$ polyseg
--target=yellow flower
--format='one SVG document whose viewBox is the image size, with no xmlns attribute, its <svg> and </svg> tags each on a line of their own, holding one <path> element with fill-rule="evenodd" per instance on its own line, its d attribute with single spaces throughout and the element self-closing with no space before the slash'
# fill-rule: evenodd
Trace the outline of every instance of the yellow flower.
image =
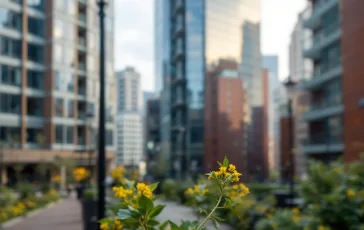
<svg viewBox="0 0 364 230">
<path fill-rule="evenodd" d="M 124 179 L 124 175 L 125 169 L 123 166 L 120 166 L 112 170 L 111 175 L 111 177 L 115 180 L 122 180 Z"/>
<path fill-rule="evenodd" d="M 309 230 L 309 227 L 305 226 L 303 230 Z"/>
<path fill-rule="evenodd" d="M 187 194 L 193 194 L 193 189 L 192 188 L 188 188 L 185 192 Z"/>
<path fill-rule="evenodd" d="M 57 183 L 61 181 L 61 177 L 58 175 L 54 176 L 51 178 L 51 180 L 53 183 Z"/>
<path fill-rule="evenodd" d="M 207 194 L 208 190 L 209 189 L 203 189 L 201 192 L 202 196 L 203 195 Z"/>
<path fill-rule="evenodd" d="M 240 183 L 239 186 L 240 187 L 242 196 L 245 196 L 250 193 L 249 188 L 247 187 L 242 183 Z"/>
<path fill-rule="evenodd" d="M 125 189 L 122 187 L 113 187 L 114 195 L 116 197 L 121 198 L 119 199 L 124 199 L 129 195 L 133 194 L 133 190 L 131 189 Z"/>
<path fill-rule="evenodd" d="M 300 210 L 297 208 L 293 208 L 292 211 L 294 213 L 297 215 L 301 214 L 300 213 Z"/>
<path fill-rule="evenodd" d="M 113 230 L 118 230 L 122 229 L 124 225 L 118 220 L 115 218 L 113 224 L 114 226 Z"/>
<path fill-rule="evenodd" d="M 239 186 L 235 184 L 235 185 L 232 186 L 233 189 L 236 190 L 240 187 Z"/>
<path fill-rule="evenodd" d="M 85 168 L 81 167 L 79 168 L 74 169 L 73 173 L 74 179 L 78 182 L 86 179 L 89 175 L 89 173 Z"/>
<path fill-rule="evenodd" d="M 342 171 L 340 168 L 336 167 L 332 170 L 336 173 L 341 173 Z"/>
<path fill-rule="evenodd" d="M 100 229 L 103 230 L 110 230 L 109 224 L 107 223 L 103 223 L 100 225 Z"/>
<path fill-rule="evenodd" d="M 229 164 L 229 171 L 233 173 L 234 172 L 236 172 L 236 166 L 232 164 Z"/>
<path fill-rule="evenodd" d="M 294 216 L 293 218 L 292 216 L 292 221 L 295 222 L 296 222 L 301 218 L 298 216 Z"/>
<path fill-rule="evenodd" d="M 327 227 L 320 225 L 318 228 L 318 230 L 331 230 L 329 229 L 331 228 Z"/>
<path fill-rule="evenodd" d="M 269 219 L 273 219 L 273 215 L 272 214 L 268 214 L 265 216 Z"/>
<path fill-rule="evenodd" d="M 273 227 L 275 229 L 279 228 L 278 227 L 278 225 L 277 224 L 273 224 L 272 228 Z"/>
<path fill-rule="evenodd" d="M 148 198 L 152 198 L 153 194 L 149 187 L 146 184 L 142 183 L 138 183 L 137 186 L 137 191 L 139 196 L 142 196 L 143 195 Z"/>
<path fill-rule="evenodd" d="M 349 188 L 346 192 L 346 193 L 350 200 L 352 198 L 356 195 L 356 192 L 354 190 L 350 189 Z"/>
</svg>

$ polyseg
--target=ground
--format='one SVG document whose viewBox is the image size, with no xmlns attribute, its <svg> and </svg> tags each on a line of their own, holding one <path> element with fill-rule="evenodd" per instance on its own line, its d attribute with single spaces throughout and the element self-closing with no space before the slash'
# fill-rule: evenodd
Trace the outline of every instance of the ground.
<svg viewBox="0 0 364 230">
<path fill-rule="evenodd" d="M 66 198 L 59 203 L 45 210 L 41 210 L 40 212 L 33 216 L 29 217 L 13 226 L 5 229 L 8 230 L 83 230 L 81 216 L 81 207 L 80 203 L 74 198 Z"/>
</svg>

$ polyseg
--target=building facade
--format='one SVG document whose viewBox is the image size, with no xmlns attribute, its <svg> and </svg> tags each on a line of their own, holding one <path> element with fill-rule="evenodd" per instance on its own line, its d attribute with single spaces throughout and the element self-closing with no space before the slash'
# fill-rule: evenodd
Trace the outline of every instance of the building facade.
<svg viewBox="0 0 364 230">
<path fill-rule="evenodd" d="M 97 135 L 99 98 L 99 44 L 98 7 L 96 2 L 53 0 L 28 1 L 27 0 L 0 1 L 1 24 L 0 29 L 1 50 L 0 57 L 0 140 L 6 142 L 3 152 L 3 160 L 4 164 L 22 163 L 26 165 L 42 161 L 52 162 L 56 156 L 65 157 L 86 157 L 84 153 L 95 149 L 94 139 Z M 113 32 L 113 1 L 111 1 L 106 10 L 106 93 L 106 137 L 108 157 L 112 156 L 115 149 L 114 144 L 115 87 L 113 67 Z M 33 173 L 30 168 L 26 173 Z M 2 170 L 7 174 L 7 169 Z"/>
<path fill-rule="evenodd" d="M 221 161 L 226 155 L 236 166 L 238 171 L 246 176 L 245 160 L 247 152 L 246 143 L 244 143 L 244 118 L 247 100 L 246 101 L 244 90 L 242 86 L 242 80 L 239 76 L 238 65 L 235 61 L 221 60 L 218 65 L 207 72 L 205 82 L 205 160 L 205 173 L 209 172 L 219 167 L 217 161 Z"/>
<path fill-rule="evenodd" d="M 305 40 L 304 49 L 303 53 L 304 57 L 312 61 L 313 67 L 310 77 L 303 85 L 303 89 L 309 92 L 310 100 L 310 107 L 308 111 L 303 114 L 303 119 L 308 123 L 308 137 L 303 148 L 303 152 L 309 157 L 321 160 L 327 162 L 335 159 L 343 154 L 344 150 L 344 128 L 343 124 L 344 120 L 343 85 L 344 73 L 342 63 L 342 38 L 343 30 L 340 25 L 342 18 L 340 11 L 340 3 L 345 1 L 334 0 L 324 1 L 309 1 L 309 5 L 304 14 L 304 19 L 303 26 L 311 32 L 311 37 Z M 359 22 L 352 21 L 353 25 Z M 355 76 L 346 76 L 352 78 Z"/>
<path fill-rule="evenodd" d="M 310 110 L 304 114 L 304 118 L 309 124 L 309 137 L 304 149 L 306 154 L 324 161 L 329 161 L 343 155 L 346 162 L 357 160 L 364 151 L 363 136 L 364 118 L 363 103 L 362 64 L 364 49 L 362 45 L 364 24 L 362 10 L 364 6 L 363 1 L 357 0 L 345 1 L 332 0 L 328 1 L 309 1 L 309 5 L 305 13 L 304 27 L 312 31 L 313 40 L 321 39 L 319 43 L 309 41 L 309 45 L 304 52 L 304 56 L 312 61 L 314 66 L 311 79 L 303 85 L 309 92 L 311 97 Z"/>
<path fill-rule="evenodd" d="M 310 35 L 310 32 L 304 29 L 304 25 L 303 24 L 304 20 L 304 16 L 303 12 L 298 15 L 297 21 L 291 34 L 291 39 L 289 49 L 289 75 L 293 81 L 297 83 L 297 87 L 293 101 L 294 125 L 295 139 L 294 143 L 295 155 L 295 176 L 301 177 L 305 174 L 307 161 L 304 152 L 304 144 L 307 138 L 308 132 L 308 126 L 307 122 L 303 119 L 303 115 L 308 109 L 309 104 L 310 100 L 310 94 L 305 90 L 300 87 L 304 84 L 308 77 L 308 73 L 312 73 L 312 62 L 304 58 L 303 54 L 304 48 L 304 44 L 305 38 Z"/>
<path fill-rule="evenodd" d="M 118 165 L 123 165 L 127 167 L 138 167 L 144 158 L 143 156 L 144 148 L 143 136 L 144 136 L 142 108 L 143 108 L 143 97 L 141 87 L 141 75 L 132 67 L 126 67 L 124 70 L 116 73 L 117 77 L 118 92 L 117 115 L 117 140 L 116 163 Z"/>
<path fill-rule="evenodd" d="M 279 119 L 279 115 L 277 112 L 274 98 L 275 90 L 280 87 L 279 75 L 278 68 L 278 56 L 274 55 L 268 55 L 262 57 L 263 68 L 265 68 L 268 72 L 269 78 L 268 76 L 269 81 L 268 90 L 269 93 L 268 98 L 269 101 L 268 106 L 268 145 L 269 167 L 271 169 L 275 169 L 277 164 L 275 156 L 280 154 L 277 150 L 277 144 L 280 140 L 279 131 L 279 125 L 276 124 Z"/>
<path fill-rule="evenodd" d="M 233 59 L 239 64 L 250 61 L 249 56 L 252 50 L 259 50 L 260 55 L 259 42 L 257 44 L 250 34 L 250 25 L 260 25 L 260 1 L 240 0 L 233 1 L 213 0 L 209 1 L 199 0 L 169 0 L 169 7 L 169 15 L 164 18 L 168 21 L 166 29 L 170 32 L 168 39 L 169 60 L 164 77 L 164 85 L 169 105 L 165 121 L 169 120 L 169 139 L 172 165 L 171 176 L 176 177 L 184 177 L 190 169 L 203 173 L 204 165 L 205 125 L 204 114 L 205 76 L 210 65 L 217 64 L 220 59 Z M 261 69 L 260 56 L 256 59 Z M 241 78 L 250 77 L 240 73 Z M 159 66 L 163 66 L 161 61 L 157 61 Z M 250 73 L 247 69 L 239 68 L 239 72 L 243 69 Z"/>
</svg>

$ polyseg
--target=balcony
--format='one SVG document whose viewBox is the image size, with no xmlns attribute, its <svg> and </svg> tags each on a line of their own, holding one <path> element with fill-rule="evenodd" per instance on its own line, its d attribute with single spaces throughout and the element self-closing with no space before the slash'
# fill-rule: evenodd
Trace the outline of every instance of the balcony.
<svg viewBox="0 0 364 230">
<path fill-rule="evenodd" d="M 183 0 L 177 0 L 175 1 L 174 10 L 174 14 L 176 14 L 181 10 L 183 9 L 184 3 L 183 5 Z"/>
<path fill-rule="evenodd" d="M 173 57 L 175 61 L 183 57 L 184 53 L 184 50 L 181 44 L 179 44 L 174 51 L 174 57 Z"/>
<path fill-rule="evenodd" d="M 334 103 L 326 101 L 322 101 L 322 102 L 315 104 L 311 105 L 311 109 L 303 114 L 303 119 L 306 121 L 316 120 L 331 116 L 338 114 L 343 113 L 344 109 L 344 106 L 340 103 Z"/>
<path fill-rule="evenodd" d="M 303 145 L 303 149 L 304 153 L 309 154 L 311 154 L 334 153 L 342 152 L 344 149 L 344 145 L 342 139 L 338 137 L 331 137 L 330 138 L 328 134 L 317 134 L 313 135 L 308 139 L 304 141 Z"/>
<path fill-rule="evenodd" d="M 177 97 L 173 104 L 174 107 L 177 107 L 184 106 L 186 102 L 185 101 L 182 97 Z"/>
<path fill-rule="evenodd" d="M 87 25 L 87 21 L 86 14 L 82 13 L 79 13 L 78 18 L 78 24 L 81 26 L 86 27 Z"/>
<path fill-rule="evenodd" d="M 86 71 L 86 63 L 83 62 L 79 62 L 78 65 L 78 69 L 81 71 Z"/>
<path fill-rule="evenodd" d="M 78 49 L 85 52 L 87 51 L 87 43 L 85 38 L 81 37 L 79 37 L 78 40 Z"/>
<path fill-rule="evenodd" d="M 331 80 L 341 76 L 343 74 L 343 70 L 340 61 L 338 61 L 339 64 L 333 64 L 327 68 L 325 69 L 320 66 L 315 68 L 314 73 L 313 71 L 313 76 L 309 79 L 302 83 L 302 89 L 311 90 L 319 87 L 323 84 Z"/>
<path fill-rule="evenodd" d="M 78 0 L 78 2 L 82 5 L 86 6 L 87 4 L 87 0 Z"/>
<path fill-rule="evenodd" d="M 305 58 L 307 58 L 316 59 L 320 57 L 322 49 L 339 40 L 341 37 L 342 32 L 339 26 L 335 24 L 333 24 L 326 34 L 319 32 L 310 38 L 304 41 L 304 50 L 303 54 Z"/>
<path fill-rule="evenodd" d="M 175 38 L 182 34 L 183 34 L 184 30 L 184 24 L 182 20 L 177 20 L 177 21 L 174 27 L 174 36 L 173 34 L 174 38 Z"/>
<path fill-rule="evenodd" d="M 314 29 L 318 28 L 321 24 L 321 19 L 322 15 L 336 5 L 339 4 L 339 0 L 325 0 L 327 1 L 320 0 L 313 6 L 315 7 L 310 6 L 304 11 L 303 15 L 304 23 L 303 22 L 304 27 L 310 29 Z"/>
</svg>

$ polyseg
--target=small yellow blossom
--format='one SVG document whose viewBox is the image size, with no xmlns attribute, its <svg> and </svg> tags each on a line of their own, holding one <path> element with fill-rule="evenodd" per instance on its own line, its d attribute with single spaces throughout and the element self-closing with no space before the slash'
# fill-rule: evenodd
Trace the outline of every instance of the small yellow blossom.
<svg viewBox="0 0 364 230">
<path fill-rule="evenodd" d="M 73 170 L 73 174 L 74 178 L 77 182 L 85 180 L 89 175 L 89 173 L 85 168 L 81 167 L 79 168 L 77 168 Z"/>
<path fill-rule="evenodd" d="M 137 186 L 137 191 L 139 196 L 142 196 L 143 195 L 148 198 L 152 198 L 153 196 L 153 194 L 149 187 L 146 184 L 142 183 L 138 183 Z"/>
<path fill-rule="evenodd" d="M 110 230 L 109 224 L 107 223 L 103 223 L 100 225 L 100 229 L 103 230 Z"/>
<path fill-rule="evenodd" d="M 119 199 L 124 199 L 129 195 L 133 194 L 133 190 L 131 189 L 125 189 L 122 187 L 113 187 L 114 195 L 116 197 L 121 198 Z"/>
<path fill-rule="evenodd" d="M 349 188 L 346 192 L 346 193 L 350 200 L 352 198 L 356 195 L 356 192 L 354 190 L 350 189 Z"/>
<path fill-rule="evenodd" d="M 303 230 L 309 230 L 309 227 L 305 226 Z"/>
<path fill-rule="evenodd" d="M 51 180 L 53 183 L 57 183 L 61 181 L 61 177 L 58 175 L 54 176 L 51 178 Z"/>
<path fill-rule="evenodd" d="M 111 175 L 112 179 L 117 180 L 123 181 L 122 180 L 124 179 L 124 175 L 125 169 L 123 166 L 118 166 L 118 167 L 112 170 Z"/>
<path fill-rule="evenodd" d="M 299 219 L 300 221 L 300 217 L 298 216 L 293 216 L 292 219 L 292 220 L 295 224 Z"/>
<path fill-rule="evenodd" d="M 332 170 L 336 173 L 341 173 L 342 171 L 340 168 L 336 167 Z"/>
<path fill-rule="evenodd" d="M 292 211 L 294 213 L 297 215 L 301 214 L 300 213 L 300 210 L 297 208 L 293 208 Z"/>
<path fill-rule="evenodd" d="M 275 229 L 279 228 L 278 227 L 278 225 L 277 224 L 273 224 L 272 228 L 273 227 Z"/>
<path fill-rule="evenodd" d="M 331 228 L 327 227 L 320 225 L 317 230 L 331 230 L 329 229 Z"/>
<path fill-rule="evenodd" d="M 113 224 L 114 226 L 113 230 L 121 230 L 122 229 L 124 225 L 118 220 L 117 219 L 116 220 L 117 216 L 114 220 Z"/>
</svg>

